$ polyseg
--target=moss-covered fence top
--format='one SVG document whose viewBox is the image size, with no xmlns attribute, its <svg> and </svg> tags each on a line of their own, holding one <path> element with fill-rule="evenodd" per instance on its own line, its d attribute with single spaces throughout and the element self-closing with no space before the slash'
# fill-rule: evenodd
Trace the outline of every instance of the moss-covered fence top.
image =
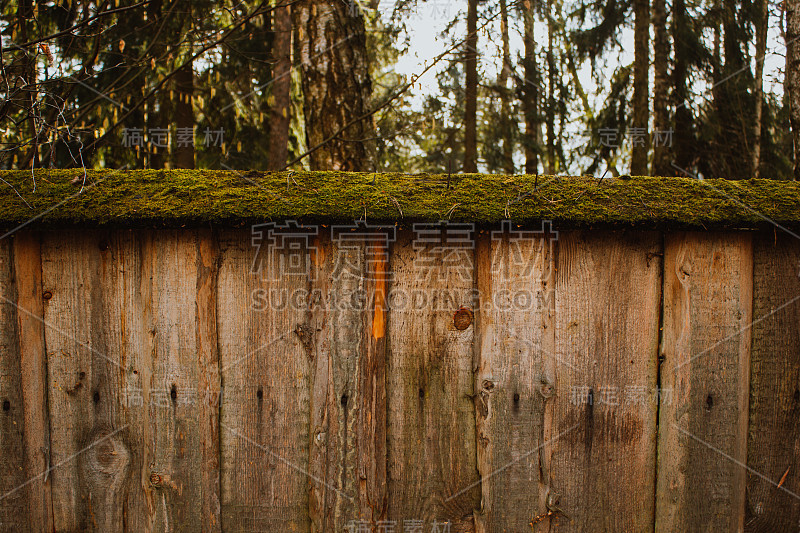
<svg viewBox="0 0 800 533">
<path fill-rule="evenodd" d="M 788 226 L 800 226 L 800 183 L 769 180 L 726 181 L 679 178 L 624 177 L 616 178 L 484 175 L 370 174 L 334 172 L 287 172 L 154 170 L 134 171 L 106 170 L 90 171 L 42 169 L 32 175 L 30 171 L 0 171 L 0 221 L 1 225 L 20 224 L 36 217 L 35 224 L 76 223 L 140 225 L 145 224 L 185 225 L 195 223 L 240 224 L 249 222 L 289 218 L 322 221 L 351 221 L 358 219 L 399 222 L 453 220 L 487 223 L 508 219 L 521 223 L 549 219 L 573 226 L 610 226 L 752 228 L 769 225 L 769 221 Z"/>
</svg>

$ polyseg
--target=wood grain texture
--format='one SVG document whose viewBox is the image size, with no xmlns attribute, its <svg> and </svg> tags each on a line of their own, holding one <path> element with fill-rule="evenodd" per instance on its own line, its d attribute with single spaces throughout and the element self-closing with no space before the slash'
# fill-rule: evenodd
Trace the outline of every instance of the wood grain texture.
<svg viewBox="0 0 800 533">
<path fill-rule="evenodd" d="M 53 504 L 56 531 L 97 530 L 122 531 L 122 494 L 129 455 L 114 417 L 121 395 L 119 378 L 122 365 L 108 335 L 114 326 L 107 321 L 106 306 L 107 298 L 101 281 L 109 252 L 101 252 L 99 242 L 106 242 L 106 236 L 94 231 L 69 230 L 47 233 L 42 237 L 42 287 L 53 296 L 45 301 L 44 316 L 46 326 L 44 332 L 48 350 L 48 383 L 52 416 L 51 423 Z"/>
<path fill-rule="evenodd" d="M 29 508 L 25 484 L 26 476 L 24 457 L 24 407 L 22 393 L 22 375 L 20 371 L 19 343 L 17 337 L 17 319 L 16 296 L 11 239 L 2 239 L 0 243 L 0 532 L 6 533 L 34 531 L 28 525 Z"/>
<path fill-rule="evenodd" d="M 52 435 L 54 461 L 58 466 L 51 475 L 59 496 L 53 501 L 57 530 L 138 531 L 199 531 L 216 519 L 197 512 L 204 508 L 205 486 L 200 482 L 205 429 L 197 408 L 201 369 L 209 352 L 197 349 L 198 244 L 195 230 L 120 232 L 70 230 L 46 235 L 42 251 L 44 287 L 53 294 L 45 309 L 51 402 L 54 413 Z"/>
<path fill-rule="evenodd" d="M 556 391 L 552 434 L 551 507 L 562 510 L 551 522 L 550 531 L 646 532 L 653 528 L 656 445 L 656 401 L 659 298 L 661 287 L 661 239 L 654 232 L 560 232 L 558 270 L 556 282 Z"/>
<path fill-rule="evenodd" d="M 305 320 L 305 308 L 302 297 L 308 286 L 308 272 L 283 271 L 293 257 L 306 265 L 308 251 L 306 246 L 296 249 L 264 245 L 254 248 L 248 231 L 223 231 L 219 237 L 221 260 L 217 295 L 219 348 L 223 392 L 220 417 L 222 529 L 226 531 L 307 531 L 309 527 L 308 503 L 309 405 L 309 357 L 302 341 L 294 331 Z M 260 271 L 253 271 L 254 257 L 259 261 Z"/>
<path fill-rule="evenodd" d="M 349 230 L 334 227 L 330 234 L 320 234 L 311 256 L 316 274 L 312 284 L 314 296 L 309 303 L 308 328 L 315 336 L 311 345 L 314 365 L 312 387 L 311 443 L 309 466 L 311 473 L 309 511 L 312 521 L 312 531 L 343 531 L 361 527 L 375 527 L 387 517 L 386 455 L 386 335 L 389 246 L 388 234 L 373 228 L 371 234 L 360 228 L 357 235 L 346 238 Z M 382 243 L 370 240 L 377 235 L 388 235 Z"/>
<path fill-rule="evenodd" d="M 477 319 L 476 348 L 475 397 L 477 428 L 477 458 L 481 481 L 481 509 L 475 513 L 476 532 L 529 531 L 536 517 L 546 513 L 550 469 L 548 435 L 551 428 L 553 396 L 555 390 L 556 362 L 554 355 L 554 247 L 550 242 L 556 236 L 509 228 L 504 231 L 487 232 L 479 236 L 476 253 L 476 277 L 481 303 Z M 539 520 L 534 530 L 546 530 L 548 523 Z"/>
<path fill-rule="evenodd" d="M 749 424 L 747 451 L 747 495 L 744 531 L 755 533 L 778 531 L 800 531 L 800 428 L 797 423 L 800 412 L 800 290 L 800 240 L 783 233 L 763 232 L 754 237 L 753 312 L 751 359 Z"/>
<path fill-rule="evenodd" d="M 665 258 L 661 384 L 664 390 L 672 393 L 668 402 L 666 394 L 661 399 L 659 415 L 659 451 L 656 532 L 686 531 L 691 532 L 742 531 L 744 521 L 748 399 L 751 335 L 753 255 L 751 235 L 744 233 L 676 233 L 665 236 Z"/>
<path fill-rule="evenodd" d="M 216 235 L 209 229 L 199 229 L 197 235 L 196 329 L 196 340 L 199 376 L 197 391 L 198 403 L 198 432 L 201 438 L 201 462 L 199 466 L 201 482 L 202 507 L 201 511 L 203 532 L 221 532 L 220 475 L 220 452 L 219 401 L 221 389 L 219 346 L 217 327 L 217 287 L 220 257 Z"/>
<path fill-rule="evenodd" d="M 480 493 L 476 463 L 475 417 L 472 399 L 473 385 L 473 354 L 474 324 L 467 324 L 461 331 L 454 326 L 454 314 L 462 307 L 473 310 L 473 248 L 461 251 L 414 245 L 412 232 L 401 232 L 392 255 L 393 278 L 389 328 L 388 395 L 390 399 L 388 415 L 388 461 L 389 519 L 401 524 L 405 521 L 423 521 L 425 531 L 432 529 L 434 521 L 451 523 L 451 531 L 474 531 L 473 511 L 479 507 Z"/>
<path fill-rule="evenodd" d="M 27 507 L 28 513 L 26 517 L 31 530 L 36 531 L 50 530 L 53 526 L 52 488 L 48 471 L 52 464 L 50 433 L 50 412 L 48 402 L 47 379 L 47 359 L 44 335 L 41 248 L 40 235 L 36 232 L 23 231 L 14 236 L 13 243 L 14 274 L 17 296 L 16 303 L 19 367 L 21 382 L 24 446 L 22 455 L 26 480 Z"/>
</svg>

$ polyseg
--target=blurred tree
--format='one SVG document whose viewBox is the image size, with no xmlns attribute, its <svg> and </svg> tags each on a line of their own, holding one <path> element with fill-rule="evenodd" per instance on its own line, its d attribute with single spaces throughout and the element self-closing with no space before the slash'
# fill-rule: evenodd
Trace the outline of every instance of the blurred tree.
<svg viewBox="0 0 800 533">
<path fill-rule="evenodd" d="M 478 0 L 468 0 L 466 25 L 467 31 L 465 42 L 464 60 L 465 76 L 464 151 L 463 172 L 470 173 L 477 172 L 477 110 L 478 88 L 478 36 L 477 32 L 478 10 Z"/>
<path fill-rule="evenodd" d="M 322 0 L 300 0 L 293 8 L 293 16 L 298 34 L 299 59 L 302 78 L 305 123 L 311 168 L 359 171 L 374 170 L 375 127 L 370 107 L 372 87 L 369 69 L 364 19 L 357 3 L 329 2 Z"/>
<path fill-rule="evenodd" d="M 793 179 L 796 180 L 800 179 L 800 41 L 800 0 L 786 0 L 786 28 L 785 32 L 786 54 L 786 88 L 793 145 L 794 160 Z"/>
<path fill-rule="evenodd" d="M 633 106 L 632 125 L 635 130 L 635 134 L 632 138 L 632 158 L 630 171 L 632 175 L 646 175 L 648 166 L 648 154 L 650 146 L 649 138 L 649 98 L 650 92 L 649 81 L 650 55 L 649 51 L 650 45 L 649 33 L 650 29 L 650 11 L 649 0 L 633 0 L 633 9 L 635 18 L 634 29 L 634 47 Z"/>
</svg>

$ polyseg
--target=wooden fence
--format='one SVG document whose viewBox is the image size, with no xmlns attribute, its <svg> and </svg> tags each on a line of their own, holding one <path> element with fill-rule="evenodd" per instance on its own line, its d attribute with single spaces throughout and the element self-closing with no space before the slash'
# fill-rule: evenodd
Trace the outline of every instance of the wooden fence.
<svg viewBox="0 0 800 533">
<path fill-rule="evenodd" d="M 529 225 L 449 226 L 438 233 L 438 225 L 359 229 L 277 224 L 252 228 L 108 229 L 84 227 L 22 229 L 0 243 L 0 531 L 206 531 L 553 532 L 800 531 L 800 241 L 780 231 L 561 230 Z"/>
</svg>

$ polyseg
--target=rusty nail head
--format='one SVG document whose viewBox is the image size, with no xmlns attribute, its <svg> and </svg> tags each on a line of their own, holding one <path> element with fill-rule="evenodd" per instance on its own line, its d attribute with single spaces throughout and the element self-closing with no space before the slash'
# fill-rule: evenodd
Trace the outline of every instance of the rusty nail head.
<svg viewBox="0 0 800 533">
<path fill-rule="evenodd" d="M 454 321 L 454 325 L 457 330 L 464 330 L 468 328 L 471 324 L 473 319 L 473 312 L 469 309 L 465 307 L 461 307 L 455 312 L 453 320 Z"/>
</svg>

